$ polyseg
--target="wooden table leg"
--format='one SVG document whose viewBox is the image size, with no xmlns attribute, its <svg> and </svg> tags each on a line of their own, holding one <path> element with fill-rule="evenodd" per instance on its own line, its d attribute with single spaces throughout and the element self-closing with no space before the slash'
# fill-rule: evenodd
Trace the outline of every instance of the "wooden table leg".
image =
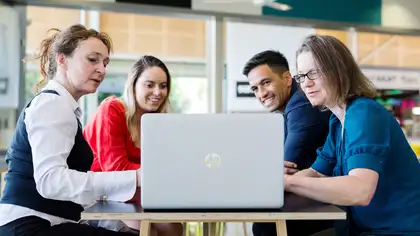
<svg viewBox="0 0 420 236">
<path fill-rule="evenodd" d="M 248 222 L 243 222 L 242 225 L 244 236 L 248 236 L 247 232 L 246 223 Z"/>
<path fill-rule="evenodd" d="M 149 236 L 150 232 L 150 230 L 151 222 L 148 220 L 141 220 L 140 227 L 140 236 Z"/>
<path fill-rule="evenodd" d="M 203 229 L 202 227 L 203 231 L 203 236 L 210 236 L 209 230 L 210 230 L 209 224 L 211 223 L 208 222 L 203 222 Z"/>
<path fill-rule="evenodd" d="M 215 236 L 217 234 L 216 229 L 216 224 L 218 223 L 212 222 L 203 222 L 203 236 Z"/>
<path fill-rule="evenodd" d="M 210 236 L 218 236 L 216 229 L 218 227 L 216 227 L 218 223 L 216 222 L 211 222 L 209 225 L 209 232 Z"/>
<path fill-rule="evenodd" d="M 279 220 L 277 221 L 276 222 L 277 236 L 287 236 L 287 232 L 286 221 L 284 220 Z"/>
</svg>

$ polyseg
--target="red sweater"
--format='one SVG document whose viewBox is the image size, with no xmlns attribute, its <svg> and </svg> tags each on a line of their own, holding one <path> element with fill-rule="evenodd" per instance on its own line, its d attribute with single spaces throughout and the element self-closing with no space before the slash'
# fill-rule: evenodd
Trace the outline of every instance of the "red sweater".
<svg viewBox="0 0 420 236">
<path fill-rule="evenodd" d="M 105 99 L 99 106 L 96 112 L 86 126 L 83 133 L 86 140 L 89 144 L 94 154 L 94 160 L 91 169 L 92 171 L 101 172 L 113 171 L 136 170 L 140 168 L 140 150 L 131 139 L 126 122 L 125 113 L 125 108 L 115 96 L 112 96 Z"/>
</svg>

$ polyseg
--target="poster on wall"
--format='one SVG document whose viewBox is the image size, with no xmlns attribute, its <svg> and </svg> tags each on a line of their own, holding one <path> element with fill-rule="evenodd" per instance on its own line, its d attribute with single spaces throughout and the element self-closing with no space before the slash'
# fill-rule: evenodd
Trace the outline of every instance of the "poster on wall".
<svg viewBox="0 0 420 236">
<path fill-rule="evenodd" d="M 12 7 L 4 6 L 0 6 L 0 82 L 0 109 L 5 108 L 18 109 L 18 101 L 20 65 L 20 48 L 19 41 L 20 43 L 19 26 L 19 18 L 17 12 Z"/>
<path fill-rule="evenodd" d="M 249 82 L 245 81 L 236 81 L 236 97 L 239 98 L 255 98 L 255 94 L 253 92 L 250 87 Z"/>
<path fill-rule="evenodd" d="M 247 79 L 242 73 L 243 67 L 250 58 L 261 51 L 273 49 L 282 53 L 288 60 L 291 73 L 294 74 L 296 71 L 295 67 L 296 61 L 296 52 L 303 40 L 307 35 L 316 33 L 314 28 L 292 27 L 246 23 L 234 22 L 226 22 L 226 61 L 227 65 L 226 69 L 227 81 L 227 112 L 265 112 L 266 110 L 260 103 L 254 95 L 249 86 Z"/>
<path fill-rule="evenodd" d="M 420 71 L 416 70 L 387 69 L 383 68 L 362 68 L 363 73 L 369 78 L 377 89 L 393 89 L 414 90 L 420 90 Z"/>
</svg>

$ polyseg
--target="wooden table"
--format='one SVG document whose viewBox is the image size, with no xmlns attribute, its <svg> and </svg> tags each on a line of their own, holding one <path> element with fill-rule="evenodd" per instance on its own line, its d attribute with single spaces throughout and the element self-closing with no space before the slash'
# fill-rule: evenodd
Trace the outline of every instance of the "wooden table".
<svg viewBox="0 0 420 236">
<path fill-rule="evenodd" d="M 155 222 L 275 222 L 277 226 L 277 236 L 287 235 L 286 224 L 286 220 L 346 220 L 346 213 L 336 206 L 325 204 L 295 195 L 287 193 L 285 196 L 285 203 L 283 209 L 278 212 L 144 212 L 139 205 L 133 204 L 110 202 L 98 203 L 86 209 L 81 215 L 82 219 L 87 220 L 137 220 L 141 221 L 140 236 L 149 236 L 150 223 Z"/>
</svg>

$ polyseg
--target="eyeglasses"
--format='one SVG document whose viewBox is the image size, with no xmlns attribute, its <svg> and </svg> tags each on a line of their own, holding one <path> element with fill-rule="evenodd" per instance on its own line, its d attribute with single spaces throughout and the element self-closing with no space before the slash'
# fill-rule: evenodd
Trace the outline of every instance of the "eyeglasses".
<svg viewBox="0 0 420 236">
<path fill-rule="evenodd" d="M 312 70 L 310 71 L 305 74 L 298 74 L 294 76 L 293 77 L 294 80 L 298 83 L 303 83 L 305 81 L 305 77 L 306 77 L 310 80 L 314 80 L 319 78 L 319 73 L 316 71 L 314 70 Z"/>
</svg>

